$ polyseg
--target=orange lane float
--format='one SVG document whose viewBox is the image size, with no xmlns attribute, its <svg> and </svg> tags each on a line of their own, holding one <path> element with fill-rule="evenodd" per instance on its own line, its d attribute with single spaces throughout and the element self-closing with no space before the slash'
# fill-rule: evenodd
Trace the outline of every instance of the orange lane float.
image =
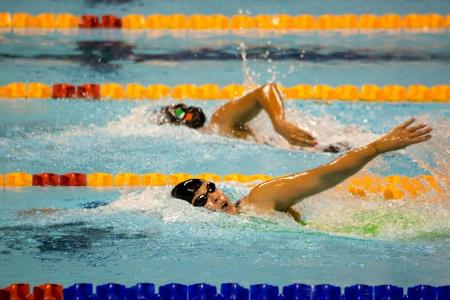
<svg viewBox="0 0 450 300">
<path fill-rule="evenodd" d="M 241 85 L 235 84 L 230 84 L 226 86 L 221 88 L 220 93 L 220 98 L 225 99 L 232 99 L 236 97 L 242 96 L 245 92 L 245 87 Z"/>
<path fill-rule="evenodd" d="M 41 28 L 45 28 L 50 29 L 55 28 L 56 24 L 56 17 L 54 14 L 50 13 L 43 13 L 36 16 L 36 23 L 37 27 Z"/>
<path fill-rule="evenodd" d="M 63 286 L 58 284 L 42 284 L 44 285 L 35 286 L 33 289 L 33 295 L 27 300 L 62 300 L 63 298 Z"/>
<path fill-rule="evenodd" d="M 84 15 L 80 17 L 79 26 L 80 28 L 89 29 L 100 27 L 99 17 L 92 15 Z"/>
<path fill-rule="evenodd" d="M 111 15 L 103 15 L 101 18 L 101 27 L 104 28 L 114 29 L 118 29 L 122 27 L 122 20 L 118 17 Z"/>
<path fill-rule="evenodd" d="M 10 13 L 0 12 L 0 28 L 12 27 L 12 19 Z"/>
<path fill-rule="evenodd" d="M 145 28 L 146 21 L 144 16 L 143 15 L 131 14 L 133 15 L 129 15 L 122 17 L 122 28 L 125 29 L 141 29 Z"/>
<path fill-rule="evenodd" d="M 27 98 L 33 98 L 40 99 L 51 98 L 52 96 L 52 87 L 48 85 L 42 83 L 36 82 L 32 83 L 28 84 Z"/>
<path fill-rule="evenodd" d="M 208 181 L 218 182 L 222 180 L 221 176 L 217 175 L 218 174 L 208 173 L 201 173 L 203 174 L 198 174 L 193 177 L 198 178 L 203 180 Z"/>
<path fill-rule="evenodd" d="M 44 173 L 40 174 L 33 174 L 32 177 L 32 185 L 35 186 L 59 186 L 60 184 L 60 176 L 56 174 L 50 173 Z"/>
<path fill-rule="evenodd" d="M 125 98 L 130 99 L 138 100 L 145 99 L 146 97 L 146 89 L 143 85 L 135 83 L 129 83 L 131 84 L 126 84 L 125 89 L 125 95 L 124 93 Z"/>
<path fill-rule="evenodd" d="M 105 84 L 101 84 L 100 95 L 101 93 L 101 98 L 106 99 L 123 99 L 125 96 L 125 91 L 123 86 L 119 84 L 115 83 L 103 83 Z"/>
<path fill-rule="evenodd" d="M 77 173 L 56 174 L 52 173 L 29 174 L 27 173 L 9 173 L 5 174 L 0 174 L 0 184 L 6 188 L 17 187 L 46 186 L 56 186 L 79 187 L 83 186 L 96 187 L 134 187 L 157 186 L 175 185 L 182 181 L 191 178 L 200 178 L 204 180 L 216 182 L 235 182 L 253 185 L 260 182 L 272 179 L 275 177 L 264 174 L 233 174 L 221 175 L 210 173 L 197 174 L 181 173 L 168 174 L 154 173 L 141 174 L 129 173 L 109 174 L 111 173 L 93 173 L 89 174 Z M 443 191 L 435 177 L 428 175 L 424 175 L 411 177 L 396 175 L 386 177 L 370 176 L 360 176 L 352 177 L 341 185 L 338 189 L 343 188 L 356 197 L 364 198 L 372 195 L 376 197 L 382 195 L 385 200 L 392 200 L 404 198 L 405 196 L 412 199 L 424 194 L 431 192 L 441 193 Z"/>
<path fill-rule="evenodd" d="M 168 17 L 164 15 L 158 14 L 154 14 L 146 17 L 145 16 L 144 28 L 149 29 L 163 29 L 168 28 Z"/>
<path fill-rule="evenodd" d="M 172 88 L 171 95 L 174 99 L 179 99 L 179 100 L 187 98 L 195 98 L 195 97 L 197 93 L 197 88 L 195 85 L 191 84 L 181 84 Z"/>
<path fill-rule="evenodd" d="M 79 24 L 79 28 L 87 29 L 106 28 L 118 29 L 122 27 L 122 22 L 120 18 L 112 15 L 104 15 L 100 17 L 93 15 L 84 15 L 80 17 Z"/>
<path fill-rule="evenodd" d="M 336 87 L 334 91 L 336 95 L 336 98 L 340 100 L 349 100 L 358 99 L 359 97 L 359 89 L 357 86 L 353 85 L 343 85 Z"/>
<path fill-rule="evenodd" d="M 104 173 L 92 173 L 86 175 L 87 179 L 87 186 L 98 187 L 106 187 L 113 186 L 113 176 L 112 174 Z"/>
<path fill-rule="evenodd" d="M 146 98 L 151 99 L 160 99 L 166 97 L 170 94 L 171 90 L 171 87 L 168 86 L 163 84 L 155 84 L 151 85 L 148 85 L 145 92 Z"/>
<path fill-rule="evenodd" d="M 5 300 L 63 300 L 63 286 L 58 284 L 45 284 L 33 287 L 33 292 L 34 293 L 30 294 L 30 287 L 28 283 L 15 283 L 0 289 L 0 299 Z"/>
<path fill-rule="evenodd" d="M 382 92 L 383 98 L 387 101 L 399 101 L 402 99 L 406 99 L 406 88 L 402 86 L 398 85 L 387 85 L 382 88 Z"/>
<path fill-rule="evenodd" d="M 66 174 L 60 175 L 60 185 L 63 186 L 86 186 L 87 184 L 87 178 L 86 174 L 78 173 L 68 173 Z"/>
<path fill-rule="evenodd" d="M 169 177 L 169 182 L 171 185 L 175 185 L 183 181 L 195 177 L 191 174 L 185 173 L 176 173 L 174 174 L 170 174 Z"/>
<path fill-rule="evenodd" d="M 77 98 L 94 99 L 100 99 L 101 95 L 101 88 L 99 84 L 82 84 L 84 85 L 77 86 Z"/>
<path fill-rule="evenodd" d="M 145 186 L 164 186 L 169 184 L 170 183 L 170 179 L 168 175 L 159 173 L 150 173 L 148 174 L 143 174 L 142 177 L 142 185 Z"/>
<path fill-rule="evenodd" d="M 5 178 L 5 182 L 4 182 L 6 187 L 27 187 L 32 186 L 32 174 L 25 173 L 21 172 L 16 172 L 12 173 L 4 174 Z"/>
<path fill-rule="evenodd" d="M 74 85 L 62 83 L 60 84 L 54 84 L 52 87 L 52 98 L 56 99 L 63 98 L 76 98 L 77 95 L 76 90 L 76 86 Z"/>
<path fill-rule="evenodd" d="M 173 30 L 179 29 L 181 30 L 187 28 L 191 28 L 192 24 L 192 23 L 189 17 L 185 15 L 179 14 L 171 14 L 173 15 L 168 15 L 168 29 Z M 150 29 L 152 28 L 148 28 L 146 29 Z"/>
<path fill-rule="evenodd" d="M 79 26 L 79 20 L 77 16 L 70 14 L 65 13 L 57 15 L 55 26 L 56 29 L 71 29 L 78 28 Z"/>
<path fill-rule="evenodd" d="M 121 99 L 140 100 L 156 100 L 170 97 L 178 100 L 191 99 L 212 100 L 233 99 L 244 94 L 247 89 L 244 85 L 232 84 L 221 87 L 213 83 L 207 83 L 200 85 L 196 85 L 188 83 L 171 87 L 163 84 L 152 84 L 145 86 L 138 83 L 121 84 L 115 83 L 105 83 L 101 84 L 89 83 L 78 85 L 63 83 L 56 83 L 52 85 L 36 82 L 31 83 L 13 82 L 0 87 L 0 98 L 9 99 L 50 99 L 74 99 L 117 100 Z M 279 86 L 286 99 L 320 100 L 371 101 L 396 102 L 450 102 L 450 85 L 441 84 L 441 85 L 428 86 L 417 84 L 406 86 L 395 84 L 380 86 L 373 84 L 364 84 L 360 87 L 353 85 L 346 85 L 332 86 L 324 84 L 311 85 L 307 84 L 301 84 L 288 87 Z"/>
<path fill-rule="evenodd" d="M 423 85 L 417 84 L 413 84 L 415 85 L 411 85 L 407 88 L 406 95 L 406 99 L 410 100 L 411 101 L 421 101 L 423 100 L 428 101 L 432 101 L 433 99 L 428 87 Z"/>
<path fill-rule="evenodd" d="M 308 14 L 298 15 L 277 14 L 273 15 L 258 15 L 254 16 L 241 14 L 230 16 L 217 14 L 211 15 L 195 14 L 191 15 L 177 14 L 154 14 L 150 15 L 132 14 L 121 17 L 108 14 L 100 16 L 90 15 L 77 16 L 65 13 L 56 14 L 48 13 L 43 13 L 36 16 L 21 12 L 11 14 L 7 12 L 0 12 L 0 28 L 43 28 L 66 29 L 76 28 L 87 29 L 95 29 L 108 28 L 117 29 L 122 28 L 128 30 L 132 29 L 169 30 L 256 30 L 378 30 L 427 30 L 444 29 L 450 26 L 449 15 L 442 15 L 434 13 L 428 14 L 409 14 L 405 15 L 393 14 L 378 15 L 368 14 L 345 14 L 341 15 L 327 14 L 317 16 Z"/>
<path fill-rule="evenodd" d="M 327 100 L 336 99 L 336 95 L 335 90 L 334 88 L 328 85 L 322 84 L 318 84 L 320 85 L 315 85 L 313 88 L 313 92 L 312 97 L 313 99 L 322 100 Z"/>
<path fill-rule="evenodd" d="M 11 27 L 20 28 L 30 27 L 34 27 L 32 23 L 32 19 L 34 19 L 34 17 L 26 13 L 14 13 L 12 16 L 12 18 Z"/>
<path fill-rule="evenodd" d="M 382 178 L 369 176 L 352 178 L 347 181 L 347 190 L 355 196 L 363 198 L 371 194 L 377 195 L 382 194 L 385 200 L 389 200 L 402 199 L 405 195 L 411 198 L 415 198 L 423 193 L 427 193 L 432 191 L 437 192 L 443 192 L 433 176 L 425 175 L 414 177 L 410 177 L 395 175 Z"/>
<path fill-rule="evenodd" d="M 26 98 L 27 96 L 27 85 L 24 83 L 18 82 L 14 82 L 3 86 L 0 86 L 0 97 L 7 98 L 13 98 L 11 99 L 18 98 Z"/>
<path fill-rule="evenodd" d="M 4 293 L 3 297 L 1 297 L 1 299 L 22 300 L 26 300 L 30 299 L 30 288 L 29 284 L 25 283 L 14 283 L 1 289 Z"/>
<path fill-rule="evenodd" d="M 130 173 L 122 173 L 114 175 L 114 185 L 117 186 L 141 186 L 141 175 Z"/>
</svg>

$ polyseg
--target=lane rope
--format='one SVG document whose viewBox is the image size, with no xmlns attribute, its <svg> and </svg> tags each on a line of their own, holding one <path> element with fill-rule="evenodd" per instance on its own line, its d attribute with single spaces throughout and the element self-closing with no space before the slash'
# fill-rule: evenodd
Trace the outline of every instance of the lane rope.
<svg viewBox="0 0 450 300">
<path fill-rule="evenodd" d="M 434 286 L 422 284 L 406 288 L 388 284 L 371 286 L 359 284 L 343 287 L 327 284 L 310 285 L 298 283 L 282 286 L 273 285 L 265 283 L 261 284 L 252 284 L 247 288 L 237 283 L 223 283 L 218 287 L 205 283 L 199 283 L 187 285 L 178 283 L 171 283 L 158 286 L 153 283 L 145 282 L 131 286 L 115 283 L 97 285 L 90 283 L 76 283 L 69 286 L 53 283 L 42 284 L 34 287 L 27 283 L 13 283 L 0 289 L 0 294 L 3 300 L 11 300 L 15 299 L 22 300 L 28 299 L 41 300 L 49 299 L 60 300 L 96 299 L 103 300 L 112 298 L 122 300 L 155 299 L 168 300 L 172 299 L 185 300 L 200 298 L 207 300 L 221 299 L 252 300 L 260 299 L 262 295 L 269 300 L 273 300 L 282 297 L 287 300 L 304 299 L 320 300 L 325 299 L 335 300 L 342 299 L 348 300 L 355 299 L 371 299 L 375 300 L 396 299 L 448 300 L 450 285 Z"/>
<path fill-rule="evenodd" d="M 414 13 L 405 15 L 393 14 L 378 15 L 370 14 L 345 14 L 341 15 L 327 14 L 316 16 L 307 14 L 299 15 L 278 14 L 272 15 L 239 15 L 227 16 L 219 14 L 209 15 L 195 14 L 191 15 L 177 14 L 166 15 L 162 14 L 145 15 L 141 14 L 132 14 L 121 17 L 108 14 L 100 16 L 92 15 L 86 15 L 78 16 L 67 13 L 54 14 L 50 13 L 42 13 L 34 16 L 24 12 L 13 13 L 0 12 L 0 28 L 33 28 L 62 30 L 69 29 L 145 29 L 192 30 L 316 30 L 346 30 L 350 29 L 359 30 L 420 30 L 425 31 L 439 29 L 445 29 L 450 27 L 450 15 L 445 15 L 433 13 L 427 14 L 420 14 Z"/>
<path fill-rule="evenodd" d="M 68 173 L 64 174 L 46 173 L 35 174 L 20 172 L 14 172 L 12 173 L 0 174 L 0 186 L 8 188 L 39 186 L 84 187 L 137 187 L 158 186 L 175 185 L 178 183 L 191 178 L 199 178 L 206 181 L 221 182 L 236 182 L 244 184 L 253 185 L 259 182 L 265 181 L 276 178 L 272 176 L 263 174 L 254 174 L 250 175 L 237 173 L 233 174 L 221 175 L 210 173 L 195 174 L 183 173 L 164 174 L 160 173 L 134 174 L 136 173 L 121 173 L 115 174 L 99 172 L 86 174 L 84 173 Z M 432 192 L 437 192 L 441 193 L 443 191 L 435 177 L 430 175 L 422 175 L 414 177 L 410 177 L 397 175 L 383 177 L 375 176 L 356 176 L 349 179 L 342 184 L 336 187 L 337 190 L 345 190 L 357 197 L 363 198 L 372 195 L 382 195 L 386 200 L 393 199 L 400 199 L 406 196 L 413 198 L 425 193 Z"/>
<path fill-rule="evenodd" d="M 170 98 L 179 100 L 188 99 L 214 100 L 233 99 L 244 94 L 246 90 L 246 86 L 239 84 L 230 84 L 225 86 L 209 83 L 201 85 L 187 84 L 180 84 L 172 87 L 164 84 L 151 84 L 146 86 L 138 83 L 121 84 L 115 83 L 89 83 L 78 85 L 63 83 L 57 83 L 50 85 L 39 82 L 26 83 L 22 82 L 13 82 L 0 87 L 0 98 L 7 99 L 78 99 L 101 100 L 156 100 Z M 443 84 L 431 86 L 416 84 L 405 86 L 396 84 L 381 86 L 373 84 L 365 84 L 361 86 L 347 85 L 332 86 L 324 84 L 313 85 L 307 84 L 300 84 L 289 87 L 279 86 L 286 99 L 317 100 L 347 100 L 398 102 L 450 102 L 450 85 Z"/>
</svg>

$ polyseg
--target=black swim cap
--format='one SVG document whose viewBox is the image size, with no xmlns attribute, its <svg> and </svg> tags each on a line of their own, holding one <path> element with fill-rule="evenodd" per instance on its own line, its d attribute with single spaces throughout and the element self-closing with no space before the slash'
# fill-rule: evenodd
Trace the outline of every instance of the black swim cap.
<svg viewBox="0 0 450 300">
<path fill-rule="evenodd" d="M 184 200 L 190 203 L 192 203 L 193 198 L 198 189 L 199 189 L 204 182 L 203 180 L 194 178 L 195 179 L 189 179 L 178 184 L 172 189 L 171 194 L 172 197 Z"/>
<path fill-rule="evenodd" d="M 184 125 L 196 129 L 202 127 L 206 121 L 206 117 L 201 108 L 193 106 L 187 106 L 181 103 L 180 104 L 167 106 L 163 107 L 160 111 L 158 118 L 158 123 L 161 125 L 166 123 L 176 125 Z"/>
<path fill-rule="evenodd" d="M 183 123 L 187 126 L 196 129 L 201 127 L 205 124 L 206 120 L 206 116 L 205 115 L 200 107 L 191 106 L 187 108 L 186 112 L 186 116 Z"/>
</svg>

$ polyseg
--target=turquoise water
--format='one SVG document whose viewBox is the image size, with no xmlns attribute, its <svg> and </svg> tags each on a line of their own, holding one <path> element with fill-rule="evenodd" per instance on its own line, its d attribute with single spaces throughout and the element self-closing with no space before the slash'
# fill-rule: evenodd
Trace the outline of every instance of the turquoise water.
<svg viewBox="0 0 450 300">
<path fill-rule="evenodd" d="M 0 84 L 16 81 L 33 81 L 81 83 L 90 82 L 116 82 L 123 83 L 138 82 L 143 84 L 162 83 L 173 85 L 184 83 L 216 83 L 220 85 L 244 82 L 242 56 L 246 53 L 250 74 L 256 82 L 263 83 L 269 80 L 277 81 L 286 86 L 302 83 L 335 85 L 372 83 L 380 85 L 393 84 L 423 84 L 428 85 L 447 84 L 450 79 L 448 71 L 450 36 L 447 32 L 423 33 L 382 32 L 366 34 L 305 32 L 265 36 L 261 34 L 253 33 L 246 36 L 223 34 L 185 32 L 175 36 L 169 32 L 136 31 L 132 32 L 99 30 L 93 31 L 34 33 L 30 31 L 0 34 L 0 57 L 2 66 L 10 72 L 0 72 Z"/>
<path fill-rule="evenodd" d="M 442 220 L 430 222 L 429 217 L 442 217 L 448 207 L 427 204 L 415 205 L 404 203 L 403 207 L 389 207 L 373 200 L 370 208 L 354 199 L 341 200 L 323 197 L 305 205 L 305 210 L 313 208 L 327 215 L 329 225 L 342 227 L 343 217 L 330 214 L 331 209 L 345 214 L 341 206 L 355 214 L 369 210 L 373 213 L 392 212 L 396 220 L 388 220 L 386 225 L 381 224 L 382 236 L 363 235 L 362 224 L 352 223 L 361 228 L 351 233 L 328 233 L 309 227 L 303 227 L 282 215 L 264 218 L 251 216 L 234 217 L 195 209 L 180 201 L 175 201 L 167 196 L 168 188 L 151 188 L 144 191 L 97 190 L 91 189 L 32 188 L 16 191 L 1 191 L 2 204 L 0 233 L 2 242 L 0 246 L 2 268 L 0 282 L 3 286 L 10 282 L 26 281 L 35 284 L 50 281 L 67 285 L 74 282 L 120 282 L 128 285 L 136 282 L 149 281 L 161 284 L 173 281 L 186 283 L 205 282 L 216 284 L 228 281 L 237 281 L 246 285 L 257 282 L 269 282 L 275 284 L 302 282 L 313 284 L 328 282 L 339 285 L 349 285 L 359 281 L 368 284 L 391 283 L 406 286 L 418 283 L 441 285 L 448 283 L 448 226 Z M 18 212 L 32 208 L 64 208 L 50 215 L 37 214 L 28 216 Z M 228 187 L 235 195 L 244 193 L 243 187 L 233 188 Z M 106 206 L 94 209 L 85 209 L 101 204 Z M 389 236 L 391 230 L 403 231 Z M 420 215 L 413 213 L 417 208 L 422 211 Z M 400 214 L 408 219 L 399 221 Z M 345 218 L 352 217 L 350 212 Z"/>
<path fill-rule="evenodd" d="M 214 284 L 231 281 L 246 285 L 262 282 L 284 285 L 294 282 L 317 284 L 326 282 L 342 286 L 360 283 L 375 285 L 388 283 L 406 286 L 420 284 L 443 285 L 449 282 L 450 208 L 448 186 L 443 191 L 395 201 L 387 201 L 376 195 L 363 200 L 336 189 L 311 197 L 298 205 L 308 226 L 301 226 L 283 214 L 227 216 L 195 208 L 169 197 L 170 187 L 140 189 L 42 188 L 0 189 L 0 285 L 26 281 L 31 283 L 58 282 L 67 285 L 77 282 L 119 282 L 127 285 L 148 280 L 157 284 L 206 282 Z M 207 33 L 188 33 L 93 31 L 58 33 L 21 31 L 0 33 L 0 65 L 0 85 L 16 81 L 53 83 L 116 82 L 161 83 L 172 85 L 183 83 L 217 83 L 221 85 L 244 82 L 248 77 L 258 84 L 272 79 L 286 86 L 302 83 L 319 84 L 449 84 L 449 33 L 376 33 L 372 34 L 326 33 L 295 33 L 266 36 L 254 33 L 245 36 Z M 0 173 L 20 171 L 35 173 L 97 172 L 232 173 L 281 175 L 305 170 L 335 159 L 337 155 L 292 147 L 274 133 L 267 117 L 262 115 L 250 124 L 258 133 L 255 140 L 236 140 L 183 128 L 156 125 L 153 111 L 174 100 L 152 101 L 2 100 L 0 104 Z M 411 176 L 432 174 L 442 182 L 447 178 L 450 123 L 450 104 L 366 103 L 290 101 L 286 103 L 287 119 L 313 132 L 321 145 L 344 141 L 355 147 L 369 142 L 411 115 L 435 127 L 434 137 L 429 143 L 382 156 L 365 168 L 363 172 L 385 176 L 396 174 Z M 434 1 L 416 2 L 348 1 L 339 5 L 334 2 L 250 2 L 237 1 L 205 6 L 200 1 L 159 3 L 136 1 L 111 5 L 90 1 L 5 1 L 0 3 L 0 11 L 54 12 L 127 14 L 131 13 L 174 12 L 235 14 L 240 9 L 254 13 L 341 13 L 430 12 L 449 13 L 449 3 Z M 234 201 L 245 195 L 252 186 L 228 182 L 220 184 Z M 208 116 L 224 101 L 187 101 L 203 107 Z"/>
</svg>

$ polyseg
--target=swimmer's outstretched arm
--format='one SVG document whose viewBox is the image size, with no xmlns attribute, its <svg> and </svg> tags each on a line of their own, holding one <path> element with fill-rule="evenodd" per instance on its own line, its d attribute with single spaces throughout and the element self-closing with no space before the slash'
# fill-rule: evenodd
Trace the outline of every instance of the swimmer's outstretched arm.
<svg viewBox="0 0 450 300">
<path fill-rule="evenodd" d="M 243 200 L 243 204 L 250 204 L 260 209 L 269 210 L 286 211 L 292 206 L 309 196 L 319 193 L 336 185 L 358 172 L 363 166 L 380 154 L 404 148 L 410 145 L 423 142 L 431 138 L 430 133 L 433 129 L 425 124 L 420 124 L 415 126 L 411 126 L 414 121 L 413 118 L 394 128 L 387 134 L 375 141 L 361 148 L 350 151 L 338 158 L 334 161 L 311 170 L 291 175 L 286 176 L 262 183 L 252 189 L 247 197 Z"/>
<path fill-rule="evenodd" d="M 227 128 L 241 130 L 245 127 L 245 124 L 257 116 L 263 108 L 268 114 L 275 130 L 293 145 L 297 145 L 309 147 L 316 145 L 315 139 L 307 132 L 299 128 L 293 124 L 285 120 L 283 99 L 275 84 L 270 83 L 261 86 L 251 91 L 245 95 L 226 104 L 215 111 L 211 119 L 211 124 L 217 124 L 219 128 Z"/>
</svg>

